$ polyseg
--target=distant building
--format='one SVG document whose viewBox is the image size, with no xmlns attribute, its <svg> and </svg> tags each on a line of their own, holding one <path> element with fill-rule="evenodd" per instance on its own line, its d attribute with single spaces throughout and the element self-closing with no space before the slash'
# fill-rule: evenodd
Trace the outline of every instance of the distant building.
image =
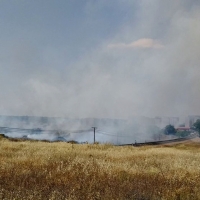
<svg viewBox="0 0 200 200">
<path fill-rule="evenodd" d="M 169 120 L 171 125 L 175 126 L 174 127 L 178 126 L 179 122 L 179 117 L 170 117 Z"/>
<path fill-rule="evenodd" d="M 159 127 L 160 127 L 162 122 L 162 118 L 160 117 L 155 117 L 155 125 Z"/>
<path fill-rule="evenodd" d="M 176 130 L 179 131 L 190 131 L 190 127 L 177 127 Z"/>
<path fill-rule="evenodd" d="M 198 115 L 191 115 L 187 117 L 186 120 L 186 124 L 185 122 L 186 126 L 191 127 L 192 127 L 195 122 L 199 119 L 200 119 L 200 116 Z"/>
<path fill-rule="evenodd" d="M 154 118 L 155 122 L 155 125 L 161 128 L 165 127 L 165 126 L 169 125 L 169 124 L 174 126 L 177 127 L 179 123 L 179 117 L 170 117 L 158 116 Z"/>
</svg>

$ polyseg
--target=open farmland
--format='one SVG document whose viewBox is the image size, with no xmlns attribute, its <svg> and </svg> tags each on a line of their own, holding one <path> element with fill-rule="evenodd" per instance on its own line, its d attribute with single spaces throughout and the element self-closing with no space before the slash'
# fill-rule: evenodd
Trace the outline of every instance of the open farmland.
<svg viewBox="0 0 200 200">
<path fill-rule="evenodd" d="M 57 142 L 53 143 L 37 141 L 12 141 L 1 136 L 0 141 L 0 199 L 71 199 L 75 200 L 86 199 L 136 199 L 140 200 L 155 199 L 173 199 L 177 200 L 182 199 L 200 199 L 200 144 L 196 142 L 189 142 L 181 144 L 167 145 L 153 147 L 149 146 L 141 147 L 118 147 L 107 144 L 72 144 L 61 142 Z"/>
</svg>

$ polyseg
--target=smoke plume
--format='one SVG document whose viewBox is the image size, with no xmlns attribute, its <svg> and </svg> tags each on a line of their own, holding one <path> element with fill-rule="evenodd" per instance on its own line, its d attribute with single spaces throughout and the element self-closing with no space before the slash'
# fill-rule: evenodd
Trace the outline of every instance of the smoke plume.
<svg viewBox="0 0 200 200">
<path fill-rule="evenodd" d="M 200 72 L 199 68 L 200 58 L 199 54 L 200 50 L 200 3 L 195 0 L 170 0 L 166 1 L 154 0 L 124 0 L 98 1 L 88 0 L 81 3 L 76 0 L 72 2 L 59 1 L 55 4 L 51 1 L 44 3 L 37 1 L 32 2 L 14 1 L 10 4 L 5 1 L 0 1 L 0 10 L 2 10 L 0 46 L 0 115 L 21 115 L 81 118 L 112 118 L 127 119 L 134 116 L 183 116 L 200 113 L 199 101 L 200 97 L 199 83 Z"/>
</svg>

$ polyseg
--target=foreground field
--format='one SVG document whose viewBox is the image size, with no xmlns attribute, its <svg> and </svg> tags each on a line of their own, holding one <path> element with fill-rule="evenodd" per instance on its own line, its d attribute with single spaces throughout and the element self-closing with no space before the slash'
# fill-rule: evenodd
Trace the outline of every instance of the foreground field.
<svg viewBox="0 0 200 200">
<path fill-rule="evenodd" d="M 116 147 L 107 144 L 103 145 L 95 145 L 85 144 L 81 145 L 64 143 L 60 142 L 55 143 L 24 141 L 13 141 L 0 137 L 0 199 L 59 199 L 57 200 L 68 199 L 78 200 L 85 199 L 135 199 L 139 200 L 164 199 L 175 200 L 186 199 L 200 199 L 200 147 L 199 143 L 178 144 L 169 146 L 149 147 Z"/>
</svg>

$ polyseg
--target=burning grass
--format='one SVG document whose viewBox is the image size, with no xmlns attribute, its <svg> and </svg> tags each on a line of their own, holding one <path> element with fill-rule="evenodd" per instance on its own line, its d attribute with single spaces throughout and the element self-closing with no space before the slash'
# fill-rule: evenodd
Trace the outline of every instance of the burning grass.
<svg viewBox="0 0 200 200">
<path fill-rule="evenodd" d="M 87 144 L 71 144 L 60 142 L 53 143 L 30 141 L 10 141 L 6 138 L 0 137 L 0 199 L 64 199 L 71 199 L 75 200 L 88 199 L 135 199 L 139 200 L 156 199 L 200 199 L 200 145 L 197 143 L 181 144 L 177 144 L 173 146 L 166 146 L 152 147 L 148 146 L 142 147 L 116 147 L 109 144 L 102 145 L 98 144 L 93 145 Z"/>
</svg>

